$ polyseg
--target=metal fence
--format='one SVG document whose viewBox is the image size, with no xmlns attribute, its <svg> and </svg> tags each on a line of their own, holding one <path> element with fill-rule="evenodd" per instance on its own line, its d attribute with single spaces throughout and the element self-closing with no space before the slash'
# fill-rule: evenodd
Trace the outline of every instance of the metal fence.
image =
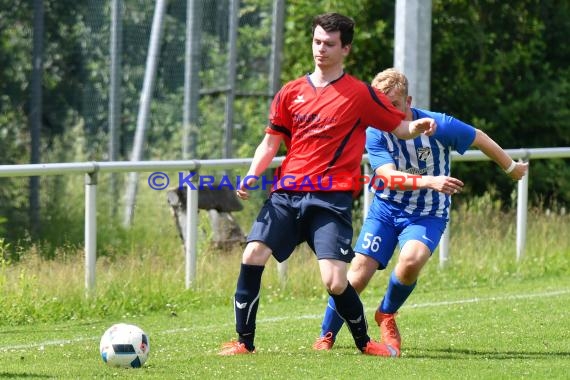
<svg viewBox="0 0 570 380">
<path fill-rule="evenodd" d="M 97 248 L 97 177 L 99 173 L 149 172 L 165 170 L 196 171 L 242 168 L 248 168 L 253 158 L 235 159 L 188 160 L 172 161 L 141 161 L 137 162 L 125 161 L 35 164 L 17 165 L 0 165 L 0 177 L 21 177 L 80 174 L 85 175 L 85 221 L 84 234 L 85 256 L 85 282 L 86 294 L 90 294 L 95 289 Z M 190 288 L 196 276 L 198 191 L 188 191 L 187 201 L 185 259 L 185 287 Z M 531 173 L 530 169 L 526 176 L 518 182 L 516 259 L 520 260 L 524 255 L 526 236 L 528 197 L 528 178 Z M 570 158 L 570 147 L 556 148 L 509 149 L 505 151 L 514 159 L 529 161 L 536 159 Z M 488 157 L 478 150 L 469 150 L 464 155 L 452 154 L 452 161 L 489 161 Z M 445 264 L 449 257 L 449 226 L 439 246 L 440 265 Z M 364 217 L 369 205 L 369 197 L 367 193 L 364 197 L 363 208 Z M 275 167 L 282 163 L 283 157 L 276 157 L 270 166 Z M 364 167 L 368 168 L 368 156 L 364 155 L 362 161 Z"/>
</svg>

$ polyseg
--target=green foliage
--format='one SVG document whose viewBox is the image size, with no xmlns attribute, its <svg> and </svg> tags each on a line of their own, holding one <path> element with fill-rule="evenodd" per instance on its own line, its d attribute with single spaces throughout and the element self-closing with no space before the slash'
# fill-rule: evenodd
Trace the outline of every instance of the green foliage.
<svg viewBox="0 0 570 380">
<path fill-rule="evenodd" d="M 563 146 L 570 145 L 566 127 L 569 114 L 570 70 L 567 65 L 570 3 L 558 0 L 524 0 L 512 2 L 452 0 L 433 0 L 431 95 L 432 109 L 453 115 L 485 131 L 505 148 Z M 108 134 L 110 6 L 93 1 L 44 0 L 45 16 L 41 162 L 63 162 L 108 159 Z M 310 50 L 312 16 L 333 10 L 352 16 L 356 22 L 355 40 L 346 64 L 347 71 L 367 82 L 375 73 L 393 64 L 393 38 L 395 3 L 387 0 L 321 1 L 300 0 L 286 3 L 286 9 L 281 79 L 283 83 L 311 71 L 314 66 Z M 33 2 L 0 0 L 0 136 L 0 164 L 20 164 L 29 162 L 28 115 L 32 44 Z M 264 132 L 270 98 L 269 60 L 271 49 L 271 19 L 273 2 L 269 0 L 242 0 L 239 11 L 237 76 L 232 147 L 235 156 L 251 157 Z M 144 159 L 181 159 L 182 121 L 186 25 L 185 2 L 173 2 L 168 5 L 146 138 L 148 142 Z M 0 184 L 0 229 L 0 233 L 12 242 L 47 244 L 51 256 L 59 243 L 81 244 L 82 179 L 76 180 L 74 190 L 63 191 L 69 178 L 42 178 L 41 182 L 43 230 L 40 242 L 28 242 L 28 178 L 9 179 L 1 178 Z M 221 158 L 224 145 L 228 43 L 228 9 L 223 2 L 202 2 L 202 34 L 200 50 L 200 95 L 195 159 Z M 121 67 L 121 92 L 120 159 L 128 159 L 138 118 L 154 5 L 153 1 L 124 1 Z M 538 160 L 531 163 L 530 194 L 532 199 L 547 206 L 570 203 L 570 170 L 565 160 Z M 513 183 L 493 163 L 454 164 L 454 174 L 468 184 L 464 196 L 491 193 L 506 209 L 512 206 Z"/>
<path fill-rule="evenodd" d="M 563 126 L 569 115 L 568 101 L 570 85 L 570 70 L 559 58 L 570 54 L 563 34 L 570 32 L 568 23 L 558 23 L 560 15 L 570 11 L 567 2 L 530 0 L 507 3 L 492 1 L 457 1 L 433 1 L 432 56 L 432 109 L 442 111 L 455 116 L 485 131 L 504 148 L 570 146 L 570 139 Z M 457 166 L 456 176 L 467 179 L 474 192 L 480 194 L 487 190 L 489 185 L 496 187 L 501 198 L 507 200 L 511 191 L 508 179 L 493 165 L 470 165 Z M 558 187 L 568 181 L 570 173 L 566 168 L 553 175 L 540 170 L 533 170 L 531 176 L 533 183 L 531 194 L 556 194 L 559 200 L 570 201 L 568 191 Z M 530 165 L 540 167 L 557 165 L 549 160 Z"/>
<path fill-rule="evenodd" d="M 285 27 L 285 34 L 282 76 L 284 83 L 313 70 L 314 66 L 311 50 L 311 29 L 313 17 L 324 12 L 336 12 L 348 15 L 354 19 L 356 24 L 355 35 L 351 52 L 346 63 L 346 68 L 348 72 L 366 82 L 370 82 L 375 74 L 385 68 L 392 66 L 393 32 L 394 10 L 394 1 L 384 1 L 356 0 L 350 2 L 330 0 L 317 3 L 309 1 L 297 1 L 288 3 Z"/>
<path fill-rule="evenodd" d="M 26 116 L 28 83 L 29 79 L 28 74 L 31 69 L 31 62 L 30 57 L 32 49 L 30 34 L 30 27 L 32 20 L 30 12 L 30 3 L 26 1 L 2 1 L 0 3 L 1 10 L 0 15 L 0 165 L 17 164 L 29 161 L 29 137 L 27 133 L 28 123 Z M 0 178 L 0 237 L 9 239 L 13 237 L 18 226 L 27 225 L 27 198 L 26 187 L 19 179 Z"/>
<path fill-rule="evenodd" d="M 0 235 L 4 235 L 6 233 L 4 225 L 7 221 L 6 217 L 0 216 Z M 1 241 L 0 239 L 0 246 L 2 245 L 1 242 L 3 242 L 3 238 Z"/>
</svg>

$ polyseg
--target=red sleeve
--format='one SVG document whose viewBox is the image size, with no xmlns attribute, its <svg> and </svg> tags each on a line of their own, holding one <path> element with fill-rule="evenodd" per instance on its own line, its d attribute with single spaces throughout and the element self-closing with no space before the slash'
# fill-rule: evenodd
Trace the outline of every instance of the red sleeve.
<svg viewBox="0 0 570 380">
<path fill-rule="evenodd" d="M 270 107 L 269 124 L 265 129 L 265 133 L 275 135 L 281 135 L 283 138 L 287 149 L 289 149 L 291 138 L 291 127 L 292 125 L 289 111 L 285 107 L 285 88 L 282 88 L 274 97 Z"/>
<path fill-rule="evenodd" d="M 291 138 L 291 129 L 292 123 L 290 113 L 286 107 L 287 87 L 283 87 L 274 97 L 270 106 L 269 125 L 266 129 L 266 132 L 272 134 L 282 134 L 286 137 Z"/>
<path fill-rule="evenodd" d="M 388 98 L 383 93 L 369 85 L 367 85 L 371 100 L 367 106 L 368 108 L 365 113 L 368 117 L 365 121 L 366 125 L 385 131 L 390 132 L 400 125 L 401 121 L 405 118 L 405 114 L 393 106 Z"/>
</svg>

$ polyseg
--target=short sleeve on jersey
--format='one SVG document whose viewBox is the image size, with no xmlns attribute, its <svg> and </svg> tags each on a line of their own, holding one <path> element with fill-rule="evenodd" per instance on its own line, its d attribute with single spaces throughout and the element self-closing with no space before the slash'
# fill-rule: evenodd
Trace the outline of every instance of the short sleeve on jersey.
<svg viewBox="0 0 570 380">
<path fill-rule="evenodd" d="M 393 153 L 388 148 L 387 141 L 382 132 L 374 128 L 369 127 L 366 131 L 366 150 L 369 152 L 373 152 L 373 154 L 369 154 L 369 158 L 370 164 L 373 170 L 376 170 L 377 168 L 387 164 L 394 164 Z"/>
<path fill-rule="evenodd" d="M 438 140 L 445 146 L 447 146 L 461 154 L 462 154 L 472 145 L 476 135 L 476 131 L 474 127 L 460 120 L 446 114 L 418 109 L 413 109 L 414 115 L 418 117 L 416 118 L 427 117 L 433 118 L 437 124 L 437 128 L 434 137 Z"/>
<path fill-rule="evenodd" d="M 364 113 L 365 117 L 364 124 L 380 130 L 391 132 L 399 126 L 401 122 L 405 117 L 405 114 L 391 104 L 391 103 L 385 94 L 367 84 L 367 88 L 370 94 L 372 100 L 371 105 Z"/>
</svg>

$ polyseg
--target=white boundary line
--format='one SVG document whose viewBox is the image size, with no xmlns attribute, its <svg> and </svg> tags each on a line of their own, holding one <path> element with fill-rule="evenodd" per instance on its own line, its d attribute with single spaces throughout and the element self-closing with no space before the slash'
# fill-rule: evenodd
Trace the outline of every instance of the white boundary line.
<svg viewBox="0 0 570 380">
<path fill-rule="evenodd" d="M 459 300 L 430 302 L 406 305 L 402 308 L 423 308 L 464 304 L 499 301 L 508 300 L 554 297 L 570 294 L 570 289 L 563 289 L 546 292 L 515 295 L 509 295 L 489 297 L 481 297 Z M 37 348 L 38 350 L 42 350 L 47 346 L 62 346 L 66 344 L 70 344 L 93 340 L 99 340 L 101 336 L 94 336 L 90 337 L 79 337 L 74 339 L 52 340 L 36 343 L 2 346 L 0 346 L 0 352 Z M 278 322 L 288 320 L 295 320 L 318 319 L 322 317 L 322 314 L 314 315 L 287 316 L 258 319 L 258 322 L 267 323 Z M 196 328 L 178 328 L 158 332 L 158 334 L 174 334 L 184 332 L 196 331 Z M 223 327 L 233 325 L 228 323 L 216 327 Z M 207 326 L 208 329 L 213 326 Z M 366 309 L 369 311 L 373 309 Z"/>
<path fill-rule="evenodd" d="M 543 297 L 554 297 L 570 293 L 570 289 L 565 289 L 561 290 L 555 290 L 547 292 L 540 293 L 536 293 L 517 295 L 509 295 L 493 297 L 467 299 L 463 300 L 447 301 L 431 302 L 419 304 L 412 304 L 406 307 L 411 308 L 417 308 L 437 306 L 453 305 L 462 304 L 484 302 L 507 300 L 526 299 L 530 298 Z"/>
<path fill-rule="evenodd" d="M 401 309 L 416 308 L 422 308 L 452 305 L 467 304 L 471 303 L 488 302 L 505 300 L 526 299 L 541 297 L 554 297 L 562 295 L 570 294 L 570 289 L 565 289 L 561 290 L 557 290 L 548 292 L 517 295 L 510 295 L 491 297 L 475 298 L 460 300 L 449 301 L 429 302 L 417 304 L 404 305 Z M 260 322 L 275 322 L 287 320 L 293 320 L 316 319 L 322 318 L 323 314 L 316 315 L 286 316 L 261 319 Z M 372 309 L 366 308 L 367 313 L 376 309 Z"/>
</svg>

